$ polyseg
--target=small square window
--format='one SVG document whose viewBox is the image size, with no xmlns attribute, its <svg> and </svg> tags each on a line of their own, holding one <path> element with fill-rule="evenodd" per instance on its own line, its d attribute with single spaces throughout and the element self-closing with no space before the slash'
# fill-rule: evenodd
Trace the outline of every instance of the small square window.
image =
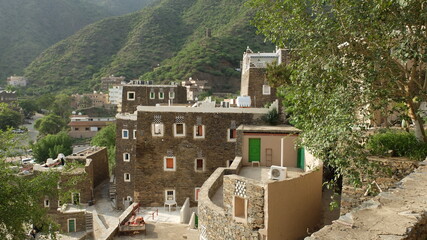
<svg viewBox="0 0 427 240">
<path fill-rule="evenodd" d="M 85 128 L 85 131 L 89 131 L 91 129 L 89 128 Z"/>
<path fill-rule="evenodd" d="M 136 133 L 137 135 L 137 130 L 133 130 L 133 139 L 137 139 Z"/>
<path fill-rule="evenodd" d="M 127 100 L 135 100 L 135 92 L 133 91 L 128 91 L 127 94 Z"/>
<path fill-rule="evenodd" d="M 203 125 L 197 125 L 195 126 L 194 127 L 194 138 L 204 138 L 205 136 L 205 126 Z"/>
<path fill-rule="evenodd" d="M 123 156 L 123 161 L 128 162 L 130 161 L 130 154 L 128 153 L 124 153 Z"/>
<path fill-rule="evenodd" d="M 130 182 L 131 180 L 130 173 L 124 173 L 124 181 L 126 182 Z"/>
<path fill-rule="evenodd" d="M 195 188 L 195 201 L 198 201 L 199 199 L 199 195 L 201 188 Z"/>
<path fill-rule="evenodd" d="M 72 204 L 77 205 L 81 204 L 80 203 L 80 193 L 73 192 L 72 194 L 71 192 L 72 200 Z"/>
<path fill-rule="evenodd" d="M 233 214 L 235 218 L 239 218 L 244 221 L 246 220 L 247 214 L 247 200 L 243 198 L 236 196 L 234 196 L 234 209 Z"/>
<path fill-rule="evenodd" d="M 185 136 L 185 124 L 183 123 L 175 123 L 174 126 L 174 136 Z"/>
<path fill-rule="evenodd" d="M 204 171 L 205 167 L 205 162 L 203 158 L 199 158 L 195 160 L 195 171 L 199 172 Z"/>
<path fill-rule="evenodd" d="M 270 95 L 271 93 L 271 87 L 268 85 L 263 85 L 262 92 L 263 90 L 263 95 Z"/>
<path fill-rule="evenodd" d="M 152 136 L 156 136 L 159 137 L 163 136 L 164 128 L 162 123 L 153 123 L 152 126 Z"/>
<path fill-rule="evenodd" d="M 169 91 L 169 99 L 174 99 L 175 98 L 175 94 L 172 90 L 170 93 Z"/>
<path fill-rule="evenodd" d="M 155 99 L 155 93 L 156 92 L 152 91 L 150 93 L 150 99 Z"/>
<path fill-rule="evenodd" d="M 80 128 L 75 128 L 75 131 L 78 131 L 79 129 Z"/>
<path fill-rule="evenodd" d="M 159 99 L 164 99 L 164 92 L 159 92 Z"/>
<path fill-rule="evenodd" d="M 164 157 L 164 171 L 175 171 L 176 169 L 176 158 L 174 157 Z"/>
<path fill-rule="evenodd" d="M 129 139 L 129 131 L 127 129 L 123 129 L 122 132 L 122 139 Z"/>
<path fill-rule="evenodd" d="M 235 142 L 237 138 L 237 130 L 235 129 L 228 129 L 227 136 L 229 142 Z"/>
<path fill-rule="evenodd" d="M 175 199 L 175 190 L 165 190 L 165 201 L 175 201 L 176 197 Z"/>
</svg>

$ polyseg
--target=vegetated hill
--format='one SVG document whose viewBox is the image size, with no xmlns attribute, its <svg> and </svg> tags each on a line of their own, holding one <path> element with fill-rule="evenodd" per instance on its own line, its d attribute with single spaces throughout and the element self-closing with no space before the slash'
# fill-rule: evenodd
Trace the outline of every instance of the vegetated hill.
<svg viewBox="0 0 427 240">
<path fill-rule="evenodd" d="M 255 29 L 249 25 L 251 10 L 243 5 L 246 0 L 163 0 L 156 5 L 146 8 L 137 13 L 107 19 L 88 26 L 69 38 L 55 45 L 44 52 L 26 69 L 25 73 L 32 81 L 33 86 L 48 84 L 42 91 L 49 91 L 67 88 L 75 90 L 85 88 L 89 89 L 99 83 L 101 77 L 113 74 L 117 76 L 122 75 L 130 79 L 139 78 L 157 81 L 180 81 L 190 77 L 209 80 L 214 86 L 214 91 L 236 91 L 239 85 L 240 73 L 235 70 L 239 65 L 243 52 L 248 44 L 255 51 L 268 51 L 273 50 L 273 45 L 264 43 L 263 38 L 255 34 Z M 211 32 L 210 36 L 206 34 L 207 28 Z M 91 78 L 92 82 L 88 84 Z"/>
<path fill-rule="evenodd" d="M 59 41 L 71 35 L 84 26 L 107 16 L 107 12 L 97 6 L 88 3 L 84 3 L 78 0 L 0 0 L 0 83 L 5 81 L 7 76 L 14 74 L 22 74 L 24 68 L 44 50 Z"/>
<path fill-rule="evenodd" d="M 106 9 L 110 12 L 115 15 L 121 15 L 137 11 L 150 4 L 158 0 L 83 0 L 87 2 L 93 3 Z"/>
</svg>

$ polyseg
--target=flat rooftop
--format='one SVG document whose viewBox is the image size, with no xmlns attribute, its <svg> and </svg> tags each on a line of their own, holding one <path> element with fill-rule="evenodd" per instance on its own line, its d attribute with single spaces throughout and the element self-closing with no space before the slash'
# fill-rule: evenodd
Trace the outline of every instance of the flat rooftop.
<svg viewBox="0 0 427 240">
<path fill-rule="evenodd" d="M 277 181 L 275 180 L 270 180 L 269 177 L 270 167 L 242 167 L 238 175 L 247 178 L 255 180 L 265 184 L 265 183 L 269 183 Z M 287 179 L 290 178 L 295 178 L 301 176 L 305 172 L 301 169 L 297 168 L 293 168 L 287 167 Z"/>
<path fill-rule="evenodd" d="M 279 133 L 299 133 L 302 131 L 301 130 L 292 126 L 288 125 L 279 125 L 275 126 L 263 125 L 258 126 L 254 125 L 240 125 L 237 129 L 237 130 L 241 130 L 245 132 L 256 132 Z"/>
<path fill-rule="evenodd" d="M 74 153 L 65 157 L 67 159 L 84 159 L 93 154 L 104 149 L 105 147 L 92 146 L 76 153 Z"/>
</svg>

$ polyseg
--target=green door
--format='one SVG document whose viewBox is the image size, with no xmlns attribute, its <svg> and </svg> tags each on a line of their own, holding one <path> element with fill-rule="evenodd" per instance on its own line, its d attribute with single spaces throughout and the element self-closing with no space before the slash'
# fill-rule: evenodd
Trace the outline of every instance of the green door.
<svg viewBox="0 0 427 240">
<path fill-rule="evenodd" d="M 258 161 L 259 163 L 260 159 L 260 153 L 261 139 L 257 138 L 250 138 L 249 141 L 249 162 Z"/>
<path fill-rule="evenodd" d="M 69 232 L 76 232 L 75 225 L 75 219 L 69 219 L 68 222 L 69 228 Z"/>
<path fill-rule="evenodd" d="M 299 148 L 297 154 L 297 167 L 303 169 L 304 169 L 305 163 L 305 159 L 304 148 Z"/>
</svg>

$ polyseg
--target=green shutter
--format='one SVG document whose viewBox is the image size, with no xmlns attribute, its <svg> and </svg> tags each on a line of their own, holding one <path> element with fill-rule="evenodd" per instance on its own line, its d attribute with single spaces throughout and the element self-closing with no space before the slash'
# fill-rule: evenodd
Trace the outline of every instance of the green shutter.
<svg viewBox="0 0 427 240">
<path fill-rule="evenodd" d="M 75 225 L 75 220 L 73 219 L 69 219 L 69 232 L 76 232 Z"/>
<path fill-rule="evenodd" d="M 297 167 L 303 169 L 304 169 L 305 165 L 305 159 L 304 148 L 299 148 L 297 154 L 298 152 L 297 157 Z"/>
<path fill-rule="evenodd" d="M 257 138 L 250 138 L 249 141 L 249 162 L 258 161 L 260 161 L 260 153 L 261 139 Z"/>
</svg>

